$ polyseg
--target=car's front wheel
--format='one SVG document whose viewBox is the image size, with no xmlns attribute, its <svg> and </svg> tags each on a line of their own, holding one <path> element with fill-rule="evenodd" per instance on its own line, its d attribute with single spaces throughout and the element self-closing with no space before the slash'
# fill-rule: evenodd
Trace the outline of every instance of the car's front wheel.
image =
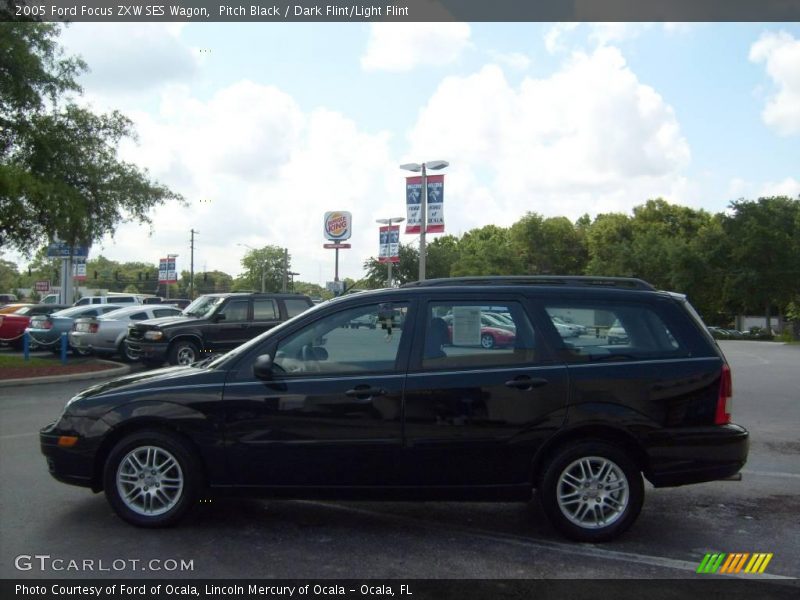
<svg viewBox="0 0 800 600">
<path fill-rule="evenodd" d="M 584 542 L 603 542 L 617 537 L 630 527 L 639 515 L 643 503 L 644 491 L 641 473 L 634 460 L 627 455 L 621 447 L 602 441 L 588 441 L 562 448 L 548 463 L 542 475 L 537 495 L 547 516 L 557 529 L 569 538 Z"/>
<path fill-rule="evenodd" d="M 196 344 L 190 341 L 177 341 L 171 347 L 169 353 L 169 363 L 173 365 L 179 365 L 183 366 L 192 364 L 200 359 L 200 353 Z"/>
<path fill-rule="evenodd" d="M 172 525 L 179 521 L 194 504 L 200 489 L 200 471 L 198 463 L 185 443 L 178 438 L 158 431 L 140 431 L 123 438 L 111 451 L 105 464 L 104 475 L 104 490 L 110 505 L 121 518 L 132 524 L 143 527 L 162 527 Z"/>
<path fill-rule="evenodd" d="M 133 362 L 138 360 L 139 358 L 138 354 L 132 352 L 129 348 L 127 342 L 126 338 L 119 343 L 118 352 L 120 356 L 124 361 L 129 362 Z"/>
</svg>

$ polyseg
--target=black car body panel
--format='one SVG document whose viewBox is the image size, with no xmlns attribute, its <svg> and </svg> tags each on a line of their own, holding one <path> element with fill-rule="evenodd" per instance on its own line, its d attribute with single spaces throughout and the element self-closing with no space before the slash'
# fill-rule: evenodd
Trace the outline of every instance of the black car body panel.
<svg viewBox="0 0 800 600">
<path fill-rule="evenodd" d="M 726 478 L 741 470 L 748 453 L 748 434 L 742 427 L 718 422 L 726 362 L 716 345 L 669 294 L 649 290 L 579 289 L 518 285 L 485 287 L 433 285 L 365 293 L 324 303 L 206 364 L 140 373 L 89 388 L 70 401 L 61 419 L 41 431 L 41 444 L 52 474 L 61 481 L 101 489 L 102 465 L 111 447 L 126 433 L 147 427 L 179 436 L 199 456 L 205 483 L 215 489 L 295 497 L 360 497 L 500 499 L 528 499 L 554 455 L 587 439 L 605 441 L 624 449 L 655 486 L 672 486 Z M 593 327 L 580 339 L 562 339 L 548 315 L 554 304 L 581 312 L 588 296 L 598 304 L 596 318 L 610 318 L 603 307 L 620 305 L 621 322 L 630 330 L 631 345 L 608 345 L 597 339 Z M 452 331 L 431 350 L 429 335 L 446 309 L 467 333 L 479 330 L 481 320 L 471 319 L 482 307 L 508 310 L 517 324 L 514 348 L 487 348 L 458 342 Z M 194 319 L 137 323 L 142 330 L 175 324 L 190 332 Z M 365 314 L 375 314 L 377 329 L 351 328 L 349 323 Z M 78 442 L 68 449 L 58 445 L 59 436 L 77 436 Z M 257 362 L 269 355 L 270 374 L 262 375 Z M 635 347 L 634 342 L 649 339 L 655 345 Z M 652 326 L 663 321 L 663 333 Z"/>
</svg>

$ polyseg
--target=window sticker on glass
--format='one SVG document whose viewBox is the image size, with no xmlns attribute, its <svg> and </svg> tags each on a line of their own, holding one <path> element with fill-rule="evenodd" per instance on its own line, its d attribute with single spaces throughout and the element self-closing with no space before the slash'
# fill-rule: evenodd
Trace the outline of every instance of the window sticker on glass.
<svg viewBox="0 0 800 600">
<path fill-rule="evenodd" d="M 452 336 L 452 343 L 455 345 L 476 345 L 480 343 L 481 331 L 481 312 L 480 307 L 474 306 L 467 306 L 459 307 L 453 307 Z"/>
</svg>

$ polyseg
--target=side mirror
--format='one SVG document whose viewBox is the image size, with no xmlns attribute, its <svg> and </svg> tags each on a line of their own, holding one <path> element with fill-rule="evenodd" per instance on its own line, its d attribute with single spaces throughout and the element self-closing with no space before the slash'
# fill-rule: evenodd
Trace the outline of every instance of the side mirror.
<svg viewBox="0 0 800 600">
<path fill-rule="evenodd" d="M 257 357 L 253 365 L 253 373 L 256 378 L 264 380 L 268 380 L 272 378 L 273 358 L 268 354 L 264 354 Z"/>
<path fill-rule="evenodd" d="M 313 346 L 313 352 L 315 360 L 320 361 L 324 361 L 328 360 L 329 356 L 327 351 L 324 347 L 320 346 Z"/>
</svg>

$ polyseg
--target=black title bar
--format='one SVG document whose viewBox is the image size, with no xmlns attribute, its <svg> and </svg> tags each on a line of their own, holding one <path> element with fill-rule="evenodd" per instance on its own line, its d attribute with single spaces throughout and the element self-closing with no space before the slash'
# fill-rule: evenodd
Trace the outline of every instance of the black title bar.
<svg viewBox="0 0 800 600">
<path fill-rule="evenodd" d="M 378 21 L 407 22 L 438 22 L 455 21 L 478 22 L 531 22 L 574 21 L 583 22 L 624 21 L 631 22 L 656 21 L 702 22 L 707 21 L 800 21 L 800 0 L 357 0 L 353 1 L 337 0 L 248 0 L 225 2 L 217 0 L 151 0 L 143 2 L 124 0 L 0 0 L 0 20 L 34 19 L 44 21 L 129 22 L 361 22 Z"/>
</svg>

